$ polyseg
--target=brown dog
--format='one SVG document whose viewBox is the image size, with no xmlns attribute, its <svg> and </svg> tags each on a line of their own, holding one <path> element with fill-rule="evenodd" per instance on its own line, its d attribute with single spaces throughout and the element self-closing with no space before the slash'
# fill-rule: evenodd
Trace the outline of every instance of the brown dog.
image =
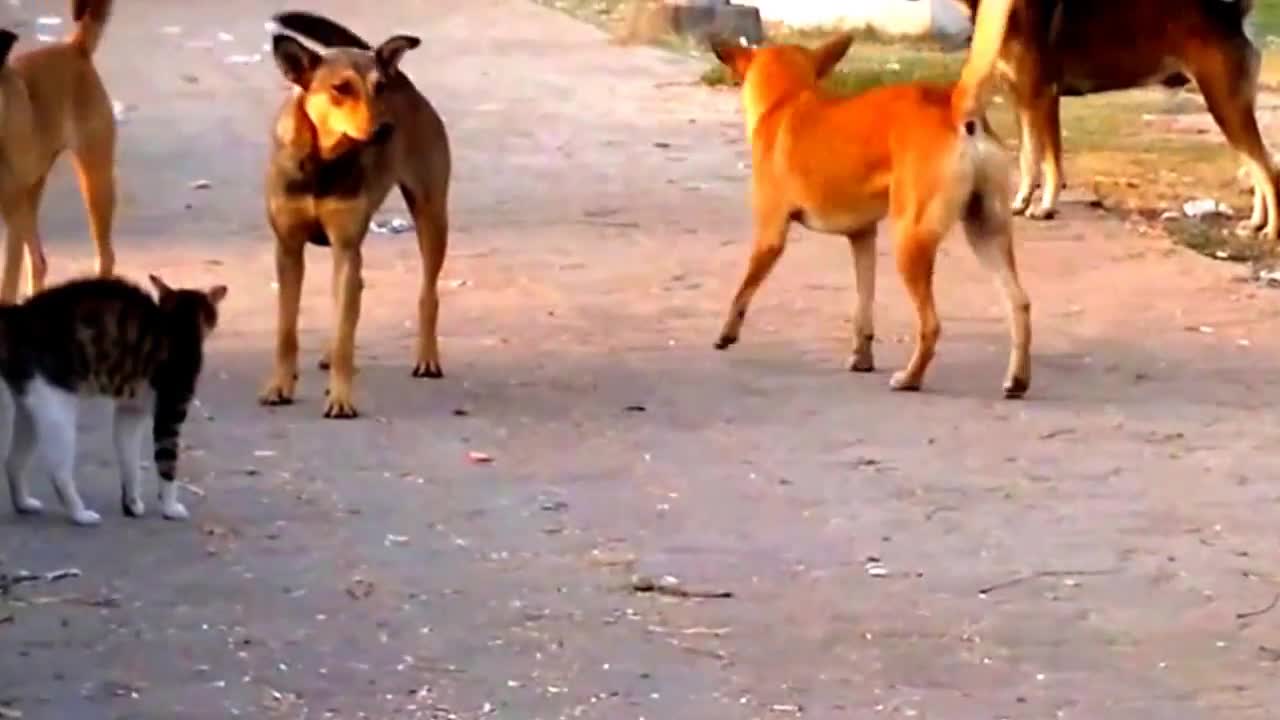
<svg viewBox="0 0 1280 720">
<path fill-rule="evenodd" d="M 893 389 L 919 390 L 941 331 L 931 287 L 937 250 L 945 234 L 959 221 L 980 261 L 998 276 L 1007 301 L 1012 347 L 1003 389 L 1007 398 L 1021 397 L 1029 387 L 1030 304 L 1017 276 L 1008 204 L 1008 162 L 1000 145 L 990 137 L 982 118 L 989 82 L 1013 0 L 988 0 L 979 11 L 971 53 L 955 86 L 920 83 L 885 86 L 851 97 L 832 97 L 819 84 L 847 52 L 853 37 L 844 33 L 816 49 L 785 45 L 753 49 L 725 42 L 713 44 L 716 55 L 741 81 L 747 133 L 753 152 L 752 187 L 756 238 L 747 273 L 735 297 L 716 347 L 723 350 L 736 343 L 751 299 L 783 252 L 789 225 L 794 221 L 816 231 L 844 235 L 850 240 L 858 287 L 851 370 L 867 372 L 874 368 L 872 345 L 877 223 L 886 217 L 893 219 L 897 265 L 918 313 L 917 343 L 908 367 L 892 376 Z"/>
<path fill-rule="evenodd" d="M 362 293 L 362 244 L 371 218 L 393 186 L 398 185 L 415 222 L 423 267 L 415 377 L 442 377 L 436 333 L 439 303 L 437 285 L 447 245 L 447 193 L 452 166 L 445 127 L 435 110 L 398 67 L 404 53 L 420 44 L 418 38 L 397 34 L 373 50 L 363 39 L 329 19 L 303 12 L 290 12 L 275 16 L 276 25 L 332 48 L 320 54 L 292 37 L 278 33 L 273 40 L 273 52 L 280 70 L 296 89 L 277 115 L 273 149 L 266 182 L 268 217 L 276 236 L 276 261 L 280 297 L 275 371 L 259 400 L 266 405 L 291 404 L 297 380 L 297 328 L 306 243 L 333 247 L 333 291 L 339 325 L 320 367 L 330 370 L 325 418 L 352 418 L 358 415 L 353 399 L 354 347 Z"/>
<path fill-rule="evenodd" d="M 1059 98 L 1158 84 L 1178 88 L 1194 78 L 1212 115 L 1229 143 L 1242 157 L 1252 177 L 1254 187 L 1252 216 L 1240 228 L 1275 241 L 1280 231 L 1275 168 L 1260 134 L 1254 113 L 1260 56 L 1243 27 L 1254 0 L 1017 0 L 1001 54 L 1000 72 L 1011 84 L 1022 136 L 1020 151 L 1020 182 L 1012 210 L 1039 219 L 1053 218 L 1063 183 L 1061 133 L 1059 123 Z M 1040 171 L 1044 171 L 1040 206 L 1030 207 Z M 963 0 L 971 10 L 988 0 Z"/>
<path fill-rule="evenodd" d="M 66 40 L 7 58 L 17 38 L 12 32 L 0 29 L 0 213 L 8 228 L 3 275 L 0 279 L 0 304 L 16 302 L 24 249 L 27 255 L 29 292 L 33 294 L 44 288 L 48 267 L 36 223 L 41 199 L 51 165 L 64 150 L 71 150 L 88 215 L 97 257 L 97 274 L 107 277 L 113 273 L 115 259 L 110 235 L 115 207 L 114 159 L 116 135 L 115 121 L 110 99 L 92 62 L 92 55 L 99 43 L 112 8 L 112 0 L 73 0 L 71 9 L 76 28 Z"/>
</svg>

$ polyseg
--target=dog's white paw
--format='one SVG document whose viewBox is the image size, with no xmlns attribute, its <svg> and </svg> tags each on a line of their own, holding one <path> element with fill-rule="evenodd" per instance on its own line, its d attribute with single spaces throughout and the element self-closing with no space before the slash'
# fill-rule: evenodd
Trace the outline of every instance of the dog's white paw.
<svg viewBox="0 0 1280 720">
<path fill-rule="evenodd" d="M 162 510 L 162 514 L 165 519 L 170 520 L 179 521 L 186 520 L 190 517 L 187 508 L 181 502 L 173 501 L 165 504 Z"/>
<path fill-rule="evenodd" d="M 15 499 L 14 505 L 17 512 L 23 514 L 34 514 L 41 513 L 44 508 L 43 503 L 33 497 L 28 496 Z"/>
<path fill-rule="evenodd" d="M 97 513 L 91 510 L 83 509 L 70 514 L 72 520 L 76 525 L 83 526 L 95 526 L 101 523 L 101 516 Z"/>
</svg>

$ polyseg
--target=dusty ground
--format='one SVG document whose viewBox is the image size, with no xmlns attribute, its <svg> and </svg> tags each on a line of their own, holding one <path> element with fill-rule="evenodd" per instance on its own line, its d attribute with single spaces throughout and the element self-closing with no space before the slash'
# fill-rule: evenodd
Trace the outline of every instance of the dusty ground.
<svg viewBox="0 0 1280 720">
<path fill-rule="evenodd" d="M 320 420 L 321 373 L 305 373 L 299 405 L 267 411 L 253 401 L 268 366 L 274 311 L 270 241 L 258 194 L 267 123 L 282 88 L 271 63 L 224 64 L 227 54 L 260 52 L 264 20 L 280 2 L 123 2 L 100 55 L 107 82 L 130 109 L 122 129 L 118 249 L 125 273 L 160 271 L 177 283 L 229 282 L 232 290 L 186 439 L 192 523 L 122 519 L 99 413 L 87 418 L 79 484 L 107 521 L 94 531 L 0 512 L 0 572 L 81 569 L 81 578 L 19 586 L 0 608 L 0 717 L 51 718 L 632 718 L 705 720 L 784 717 L 1260 719 L 1280 717 L 1280 610 L 1246 618 L 1280 593 L 1276 544 L 1280 427 L 1280 295 L 1235 280 L 1241 268 L 1208 262 L 1077 205 L 1055 226 L 1019 224 L 1022 269 L 1035 306 L 1035 379 L 1027 401 L 998 400 L 1006 338 L 996 292 L 960 242 L 948 246 L 939 281 L 946 333 L 925 394 L 889 393 L 887 372 L 905 360 L 911 316 L 889 262 L 882 262 L 877 375 L 846 374 L 852 275 L 844 241 L 800 233 L 755 307 L 740 347 L 725 355 L 709 349 L 746 257 L 745 172 L 735 96 L 685 84 L 696 67 L 655 50 L 611 47 L 597 31 L 523 0 L 383 4 L 378 13 L 345 7 L 340 14 L 367 36 L 408 29 L 426 40 L 406 65 L 448 121 L 458 161 L 443 319 L 444 381 L 409 379 L 418 260 L 409 236 L 371 235 L 360 356 L 361 421 Z M 68 170 L 61 166 L 43 212 L 54 272 L 64 276 L 91 266 L 84 223 Z M 315 250 L 304 309 L 305 347 L 314 360 L 328 328 L 327 259 Z M 671 599 L 629 591 L 634 573 L 677 577 L 691 589 L 732 591 L 731 599 Z M 468 450 L 490 453 L 492 465 L 469 464 Z M 309 4 L 334 13 L 347 4 L 328 0 Z"/>
</svg>

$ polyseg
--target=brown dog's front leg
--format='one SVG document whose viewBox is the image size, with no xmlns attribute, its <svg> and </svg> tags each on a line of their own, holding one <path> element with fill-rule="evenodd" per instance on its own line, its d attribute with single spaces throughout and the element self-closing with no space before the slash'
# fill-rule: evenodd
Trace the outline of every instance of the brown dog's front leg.
<svg viewBox="0 0 1280 720">
<path fill-rule="evenodd" d="M 279 289 L 276 351 L 273 375 L 259 397 L 261 404 L 270 406 L 289 404 L 293 402 L 297 379 L 298 351 L 297 327 L 305 266 L 304 241 L 291 239 L 287 241 L 282 238 L 276 242 L 276 264 Z"/>
<path fill-rule="evenodd" d="M 751 300 L 784 251 L 789 220 L 785 213 L 757 211 L 756 216 L 757 235 L 746 274 L 734 298 L 727 318 L 715 346 L 719 350 L 727 349 L 737 342 Z"/>
<path fill-rule="evenodd" d="M 329 383 L 324 417 L 335 419 L 350 419 L 359 416 L 353 398 L 354 355 L 355 334 L 360 312 L 362 287 L 362 256 L 358 242 L 352 243 L 334 244 L 333 259 L 335 266 L 335 277 L 339 279 L 338 301 L 339 309 L 338 325 L 329 355 L 331 364 Z"/>
</svg>

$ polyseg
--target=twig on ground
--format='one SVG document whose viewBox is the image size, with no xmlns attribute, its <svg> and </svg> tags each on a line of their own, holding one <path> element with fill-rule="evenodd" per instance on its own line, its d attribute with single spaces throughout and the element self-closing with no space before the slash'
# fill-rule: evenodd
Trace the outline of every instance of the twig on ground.
<svg viewBox="0 0 1280 720">
<path fill-rule="evenodd" d="M 977 594 L 984 596 L 1001 589 L 1006 589 L 1030 581 L 1039 579 L 1050 578 L 1080 576 L 1100 576 L 1116 574 L 1119 569 L 1109 569 L 1107 570 L 1058 570 L 1040 571 L 1018 577 L 999 583 L 979 589 Z"/>
<path fill-rule="evenodd" d="M 1277 593 L 1270 603 L 1265 607 L 1261 609 L 1253 611 L 1243 612 L 1236 613 L 1236 620 L 1243 620 L 1263 615 L 1270 612 L 1280 605 L 1280 593 Z"/>
</svg>

